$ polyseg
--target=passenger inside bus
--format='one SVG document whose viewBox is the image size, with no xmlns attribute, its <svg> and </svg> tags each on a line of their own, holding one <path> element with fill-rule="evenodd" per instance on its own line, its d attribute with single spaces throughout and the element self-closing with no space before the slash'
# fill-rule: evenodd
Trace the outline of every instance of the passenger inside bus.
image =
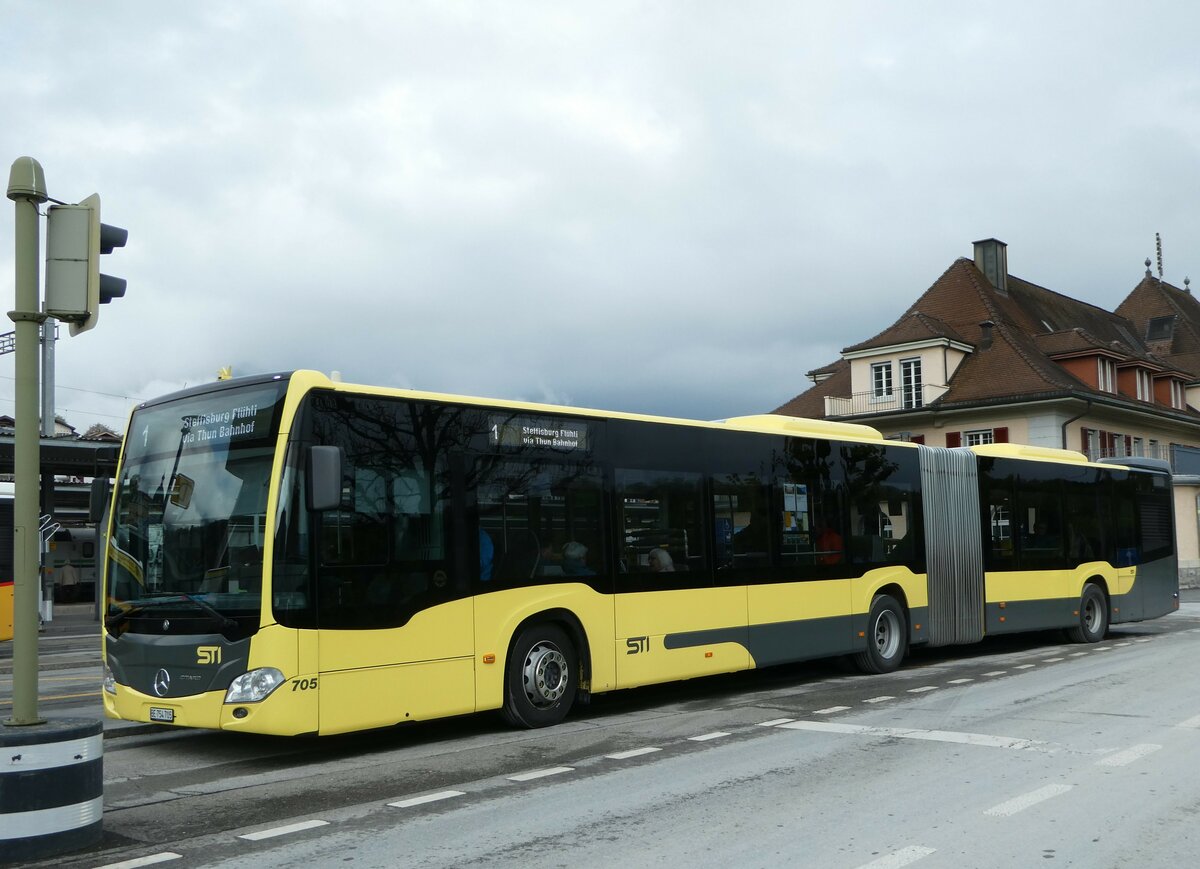
<svg viewBox="0 0 1200 869">
<path fill-rule="evenodd" d="M 593 575 L 594 571 L 589 568 L 586 562 L 587 552 L 587 547 L 576 541 L 570 541 L 563 547 L 562 556 L 562 571 L 564 575 Z"/>
<path fill-rule="evenodd" d="M 669 553 L 664 549 L 657 547 L 648 552 L 649 565 L 652 572 L 674 572 L 675 568 L 674 563 Z"/>
</svg>

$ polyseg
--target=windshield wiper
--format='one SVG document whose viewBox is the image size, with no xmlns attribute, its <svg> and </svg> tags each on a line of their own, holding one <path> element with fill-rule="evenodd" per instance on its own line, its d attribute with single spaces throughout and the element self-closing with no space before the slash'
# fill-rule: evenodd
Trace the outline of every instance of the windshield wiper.
<svg viewBox="0 0 1200 869">
<path fill-rule="evenodd" d="M 105 625 L 108 629 L 117 627 L 129 618 L 142 612 L 151 607 L 177 602 L 182 599 L 191 603 L 210 615 L 220 624 L 222 633 L 237 630 L 238 623 L 206 602 L 187 592 L 172 592 L 149 599 L 141 599 L 134 601 L 130 601 L 130 608 L 105 619 Z"/>
</svg>

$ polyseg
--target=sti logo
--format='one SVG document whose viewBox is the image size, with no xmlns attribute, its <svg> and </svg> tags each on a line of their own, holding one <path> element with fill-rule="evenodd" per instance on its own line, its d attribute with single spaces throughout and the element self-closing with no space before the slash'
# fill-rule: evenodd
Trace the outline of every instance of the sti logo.
<svg viewBox="0 0 1200 869">
<path fill-rule="evenodd" d="M 196 648 L 197 654 L 197 664 L 204 665 L 221 664 L 221 648 L 218 646 L 200 646 Z"/>
</svg>

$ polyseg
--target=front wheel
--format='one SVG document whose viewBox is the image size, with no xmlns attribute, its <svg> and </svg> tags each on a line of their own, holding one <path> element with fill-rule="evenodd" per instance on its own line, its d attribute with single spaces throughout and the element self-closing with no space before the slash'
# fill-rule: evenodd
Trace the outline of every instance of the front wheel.
<svg viewBox="0 0 1200 869">
<path fill-rule="evenodd" d="M 552 624 L 534 624 L 523 630 L 513 645 L 506 667 L 504 716 L 511 725 L 527 728 L 543 727 L 562 722 L 572 706 L 578 689 L 578 656 L 573 643 L 562 629 Z"/>
<path fill-rule="evenodd" d="M 878 674 L 892 672 L 900 666 L 907 651 L 907 620 L 902 607 L 895 599 L 887 595 L 879 595 L 873 601 L 869 612 L 866 650 L 853 656 L 854 663 L 863 673 Z"/>
<path fill-rule="evenodd" d="M 1075 643 L 1097 643 L 1107 634 L 1109 623 L 1109 616 L 1107 600 L 1103 591 L 1095 583 L 1089 583 L 1084 586 L 1079 607 L 1079 624 L 1067 629 L 1068 638 Z"/>
</svg>

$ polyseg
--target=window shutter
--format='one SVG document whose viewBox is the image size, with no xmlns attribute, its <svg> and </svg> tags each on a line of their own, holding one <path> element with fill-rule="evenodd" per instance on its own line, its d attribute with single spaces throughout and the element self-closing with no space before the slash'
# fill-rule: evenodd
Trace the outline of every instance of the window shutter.
<svg viewBox="0 0 1200 869">
<path fill-rule="evenodd" d="M 995 443 L 1009 443 L 1008 432 L 1008 427 L 998 427 L 993 429 L 993 438 Z"/>
<path fill-rule="evenodd" d="M 952 448 L 961 446 L 961 432 L 946 432 L 946 446 Z"/>
<path fill-rule="evenodd" d="M 1081 444 L 1080 451 L 1086 455 L 1089 455 L 1090 445 L 1090 429 L 1087 427 L 1082 427 L 1081 432 Z"/>
<path fill-rule="evenodd" d="M 925 435 L 916 435 L 911 438 L 911 443 L 921 444 L 925 444 Z"/>
</svg>

